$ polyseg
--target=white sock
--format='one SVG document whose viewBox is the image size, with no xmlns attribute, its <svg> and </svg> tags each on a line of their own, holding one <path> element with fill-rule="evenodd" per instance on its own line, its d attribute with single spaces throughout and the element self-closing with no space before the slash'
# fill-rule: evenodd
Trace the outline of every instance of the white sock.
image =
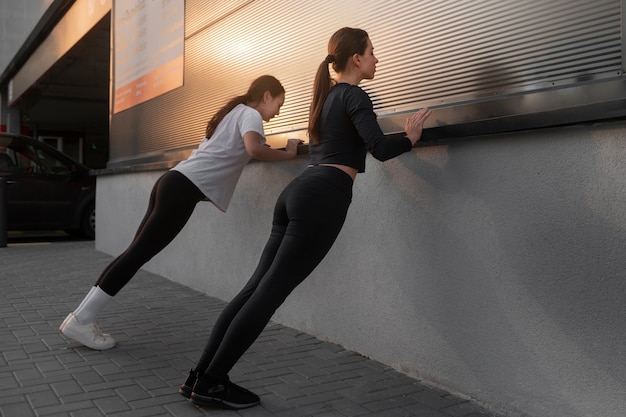
<svg viewBox="0 0 626 417">
<path fill-rule="evenodd" d="M 93 286 L 87 294 L 83 299 L 79 305 L 75 310 L 76 311 L 80 310 L 88 300 L 91 296 L 93 292 L 97 289 L 97 286 Z"/>
<path fill-rule="evenodd" d="M 93 323 L 96 319 L 97 315 L 104 309 L 113 296 L 107 294 L 99 286 L 94 286 L 89 292 L 79 306 L 73 313 L 79 324 L 83 325 Z"/>
</svg>

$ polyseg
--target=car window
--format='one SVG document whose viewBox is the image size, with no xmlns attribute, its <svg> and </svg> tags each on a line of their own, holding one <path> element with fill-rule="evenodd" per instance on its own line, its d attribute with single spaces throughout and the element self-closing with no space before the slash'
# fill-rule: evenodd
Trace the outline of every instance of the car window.
<svg viewBox="0 0 626 417">
<path fill-rule="evenodd" d="M 57 158 L 51 153 L 44 149 L 37 149 L 36 153 L 38 157 L 38 159 L 40 166 L 39 168 L 41 173 L 49 174 L 54 175 L 69 175 L 71 172 L 71 167 L 62 161 Z"/>
<path fill-rule="evenodd" d="M 17 145 L 14 147 L 8 148 L 6 153 L 11 158 L 14 163 L 13 171 L 16 172 L 37 174 L 58 175 L 67 175 L 71 173 L 71 167 L 58 159 L 55 156 L 44 149 L 35 148 L 30 145 Z"/>
<path fill-rule="evenodd" d="M 11 150 L 5 147 L 0 147 L 0 171 L 7 172 L 12 172 L 15 168 L 15 162 L 9 153 Z"/>
<path fill-rule="evenodd" d="M 39 171 L 38 168 L 37 158 L 35 153 L 30 147 L 26 146 L 20 146 L 16 148 L 12 148 L 14 155 L 16 166 L 15 171 L 23 173 L 36 173 Z"/>
</svg>

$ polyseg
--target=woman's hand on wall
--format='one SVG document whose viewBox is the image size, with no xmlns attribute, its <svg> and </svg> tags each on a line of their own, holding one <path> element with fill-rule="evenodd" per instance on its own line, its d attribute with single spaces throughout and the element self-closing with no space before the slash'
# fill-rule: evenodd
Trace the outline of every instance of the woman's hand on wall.
<svg viewBox="0 0 626 417">
<path fill-rule="evenodd" d="M 432 114 L 432 110 L 428 108 L 423 108 L 418 111 L 410 116 L 407 120 L 405 124 L 405 131 L 407 136 L 411 141 L 413 145 L 421 139 L 422 132 L 424 123 L 428 117 Z"/>
</svg>

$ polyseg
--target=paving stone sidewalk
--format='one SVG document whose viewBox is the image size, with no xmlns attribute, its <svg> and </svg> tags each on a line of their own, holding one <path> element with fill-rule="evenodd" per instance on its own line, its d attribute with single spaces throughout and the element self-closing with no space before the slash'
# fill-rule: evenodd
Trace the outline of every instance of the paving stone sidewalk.
<svg viewBox="0 0 626 417">
<path fill-rule="evenodd" d="M 197 359 L 215 320 L 226 303 L 142 270 L 115 298 L 100 317 L 101 328 L 117 337 L 118 345 L 109 351 L 93 351 L 66 339 L 58 331 L 58 326 L 66 315 L 75 308 L 103 269 L 113 258 L 95 250 L 93 242 L 53 242 L 46 244 L 11 245 L 0 249 L 0 414 L 4 417 L 176 416 L 315 417 L 375 416 L 464 417 L 495 416 L 472 402 L 429 386 L 395 371 L 380 363 L 288 327 L 271 323 L 232 371 L 231 379 L 261 395 L 261 405 L 250 409 L 234 411 L 195 407 L 176 392 Z"/>
</svg>

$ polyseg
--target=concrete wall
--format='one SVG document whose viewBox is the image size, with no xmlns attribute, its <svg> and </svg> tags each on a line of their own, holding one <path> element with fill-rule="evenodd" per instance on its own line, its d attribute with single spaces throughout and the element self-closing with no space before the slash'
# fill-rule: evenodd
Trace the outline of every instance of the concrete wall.
<svg viewBox="0 0 626 417">
<path fill-rule="evenodd" d="M 358 176 L 348 220 L 330 254 L 277 313 L 274 320 L 353 349 L 411 375 L 475 399 L 510 416 L 555 417 L 622 417 L 626 406 L 626 257 L 626 123 L 617 123 L 551 129 L 462 140 L 444 145 L 420 148 L 383 164 L 369 158 L 366 173 Z M 251 274 L 269 231 L 272 207 L 279 192 L 306 164 L 306 157 L 288 163 L 252 163 L 247 166 L 228 213 L 221 213 L 209 203 L 201 204 L 180 236 L 145 268 L 221 299 L 230 299 Z M 119 254 L 129 242 L 146 207 L 149 191 L 160 172 L 99 177 L 98 186 L 98 232 L 96 248 L 110 254 Z"/>
</svg>

